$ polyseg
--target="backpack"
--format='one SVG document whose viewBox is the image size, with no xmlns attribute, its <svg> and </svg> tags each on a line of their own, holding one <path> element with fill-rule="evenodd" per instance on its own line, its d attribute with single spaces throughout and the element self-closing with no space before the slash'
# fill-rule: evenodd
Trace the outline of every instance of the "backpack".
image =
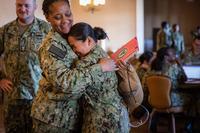
<svg viewBox="0 0 200 133">
<path fill-rule="evenodd" d="M 143 91 L 140 80 L 134 68 L 131 64 L 127 64 L 126 67 L 126 69 L 120 69 L 117 71 L 118 81 L 118 90 L 120 94 L 123 98 L 123 100 L 128 109 L 129 113 L 133 112 L 133 110 L 137 108 L 142 103 L 143 99 Z"/>
</svg>

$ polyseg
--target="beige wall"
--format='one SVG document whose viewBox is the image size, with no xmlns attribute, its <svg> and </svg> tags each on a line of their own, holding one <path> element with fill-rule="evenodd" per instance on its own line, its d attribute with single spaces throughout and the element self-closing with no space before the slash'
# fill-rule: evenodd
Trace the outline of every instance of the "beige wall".
<svg viewBox="0 0 200 133">
<path fill-rule="evenodd" d="M 106 5 L 99 8 L 93 13 L 89 12 L 86 7 L 76 6 L 78 4 L 78 0 L 72 0 L 72 9 L 74 14 L 74 18 L 75 22 L 79 22 L 81 21 L 90 23 L 93 26 L 99 26 L 105 29 L 110 39 L 106 44 L 106 47 L 115 50 L 121 46 L 123 44 L 129 40 L 134 36 L 136 35 L 136 23 L 135 4 L 135 0 L 106 0 Z"/>
<path fill-rule="evenodd" d="M 5 24 L 10 21 L 11 21 L 16 18 L 15 7 L 15 0 L 0 0 L 0 26 L 4 25 Z M 38 8 L 36 12 L 36 16 L 40 18 L 45 19 L 41 10 L 41 7 L 43 0 L 37 0 Z"/>
<path fill-rule="evenodd" d="M 105 29 L 110 39 L 110 40 L 106 41 L 106 48 L 111 48 L 109 49 L 115 50 L 125 43 L 133 37 L 136 36 L 136 0 L 106 0 L 106 5 L 99 8 L 93 13 L 89 12 L 86 8 L 79 6 L 78 0 L 71 0 L 71 6 L 73 13 L 75 22 L 79 22 L 82 21 L 90 23 L 93 26 L 99 26 Z M 0 26 L 16 18 L 15 11 L 15 0 L 1 0 L 0 9 Z M 42 0 L 37 0 L 38 2 L 38 9 L 35 16 L 45 19 L 41 10 Z"/>
</svg>

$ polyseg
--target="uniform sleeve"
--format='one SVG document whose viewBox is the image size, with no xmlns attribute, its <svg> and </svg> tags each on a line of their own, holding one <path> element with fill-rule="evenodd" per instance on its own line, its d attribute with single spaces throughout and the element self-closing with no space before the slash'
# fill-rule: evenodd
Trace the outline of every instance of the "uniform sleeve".
<svg viewBox="0 0 200 133">
<path fill-rule="evenodd" d="M 41 48 L 39 54 L 40 52 L 40 57 L 41 67 L 43 71 L 43 74 L 46 79 L 53 87 L 53 91 L 56 91 L 57 94 L 62 93 L 68 94 L 68 96 L 79 96 L 85 91 L 86 87 L 92 84 L 95 79 L 95 74 L 102 73 L 101 67 L 98 64 L 84 68 L 71 68 L 74 59 L 73 55 L 73 51 L 70 49 L 67 50 L 67 54 L 64 59 L 61 59 L 51 54 L 48 51 Z"/>
<path fill-rule="evenodd" d="M 178 76 L 177 79 L 178 77 L 178 82 L 181 83 L 185 82 L 187 79 L 187 77 L 185 73 L 183 68 L 181 67 L 183 66 L 178 66 L 178 70 L 177 68 L 178 72 Z"/>
<path fill-rule="evenodd" d="M 184 54 L 185 50 L 185 44 L 184 40 L 185 42 L 184 37 L 182 33 L 182 37 L 181 48 L 182 46 L 181 50 L 181 54 Z"/>
</svg>

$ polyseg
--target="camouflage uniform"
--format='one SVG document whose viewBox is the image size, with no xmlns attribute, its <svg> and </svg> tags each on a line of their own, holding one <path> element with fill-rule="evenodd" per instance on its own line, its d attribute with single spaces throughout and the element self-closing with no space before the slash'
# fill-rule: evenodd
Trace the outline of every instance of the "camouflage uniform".
<svg viewBox="0 0 200 133">
<path fill-rule="evenodd" d="M 118 82 L 116 74 L 113 72 L 106 72 L 102 73 L 95 73 L 95 79 L 93 80 L 93 84 L 87 87 L 85 92 L 81 93 L 84 95 L 84 109 L 82 133 L 128 133 L 129 129 L 128 124 L 129 124 L 128 115 L 126 108 L 123 106 L 121 97 L 119 95 L 117 89 Z M 93 65 L 98 63 L 99 59 L 107 56 L 106 54 L 100 46 L 96 45 L 94 49 L 92 49 L 88 55 L 84 57 L 76 63 L 76 68 L 79 69 Z"/>
<path fill-rule="evenodd" d="M 196 55 L 191 51 L 193 50 L 191 50 L 187 53 L 186 54 L 186 55 L 184 59 L 183 60 L 183 64 L 190 65 L 200 65 L 200 54 Z"/>
<path fill-rule="evenodd" d="M 47 36 L 43 42 L 39 50 L 40 59 L 41 67 L 43 71 L 42 77 L 39 88 L 38 93 L 33 103 L 32 108 L 31 114 L 34 119 L 39 121 L 34 124 L 34 133 L 55 133 L 53 132 L 65 133 L 78 132 L 81 128 L 79 124 L 80 117 L 79 115 L 80 109 L 78 99 L 80 99 L 81 95 L 85 90 L 87 86 L 92 84 L 95 79 L 95 76 L 102 73 L 101 66 L 97 64 L 89 67 L 80 69 L 72 68 L 72 66 L 77 57 L 76 55 L 67 43 L 65 39 L 56 32 L 52 30 Z M 49 132 L 52 127 L 55 131 Z M 46 129 L 42 128 L 45 127 Z"/>
<path fill-rule="evenodd" d="M 136 71 L 138 76 L 141 82 L 142 80 L 142 79 L 145 74 L 145 73 L 149 71 L 150 70 L 145 68 L 139 67 L 138 67 Z"/>
<path fill-rule="evenodd" d="M 182 33 L 180 32 L 172 32 L 173 46 L 174 47 L 176 51 L 176 55 L 179 56 L 184 53 L 185 49 L 184 38 Z"/>
<path fill-rule="evenodd" d="M 149 69 L 144 69 L 146 68 L 139 67 L 136 72 L 137 72 L 138 76 L 140 79 L 142 86 L 142 87 L 144 94 L 142 105 L 145 105 L 143 106 L 147 107 L 148 110 L 151 111 L 151 106 L 149 105 L 148 98 L 149 93 L 147 88 L 143 86 L 144 84 L 142 82 L 143 78 L 146 74 L 147 73 L 150 71 L 150 67 Z"/>
<path fill-rule="evenodd" d="M 46 22 L 39 19 L 35 18 L 32 24 L 28 26 L 23 32 L 20 31 L 20 27 L 16 19 L 15 20 L 0 28 L 0 47 L 4 47 L 4 53 L 5 65 L 7 73 L 7 77 L 13 82 L 13 91 L 6 95 L 5 106 L 5 114 L 6 132 L 12 132 L 10 133 L 18 132 L 23 133 L 30 132 L 32 124 L 31 123 L 30 112 L 32 100 L 35 96 L 38 89 L 39 80 L 41 76 L 41 70 L 39 66 L 39 63 L 37 49 L 42 41 L 42 40 L 46 35 L 49 31 L 50 27 Z"/>
<path fill-rule="evenodd" d="M 168 47 L 172 46 L 172 37 L 170 32 L 168 33 L 163 30 L 160 30 L 157 34 L 157 50 L 158 50 L 163 47 Z"/>
<path fill-rule="evenodd" d="M 183 92 L 178 91 L 178 82 L 185 74 L 182 68 L 177 65 L 178 64 L 175 64 L 171 65 L 165 65 L 163 68 L 162 72 L 151 71 L 144 76 L 143 80 L 143 84 L 146 88 L 147 87 L 145 79 L 150 75 L 157 74 L 162 74 L 167 76 L 170 77 L 172 84 L 172 89 L 170 95 L 171 93 L 172 106 L 187 106 L 189 104 L 191 97 L 190 99 L 190 95 Z"/>
</svg>

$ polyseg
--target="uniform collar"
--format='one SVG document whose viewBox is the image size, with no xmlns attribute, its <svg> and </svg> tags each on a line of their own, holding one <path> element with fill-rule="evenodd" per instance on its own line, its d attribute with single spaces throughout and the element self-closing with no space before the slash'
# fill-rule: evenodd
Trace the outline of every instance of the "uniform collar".
<svg viewBox="0 0 200 133">
<path fill-rule="evenodd" d="M 39 24 L 39 20 L 36 18 L 35 17 L 32 24 L 30 24 L 30 25 L 27 30 L 26 30 L 24 35 L 22 36 L 26 36 L 25 37 L 30 34 L 28 31 L 32 30 L 31 31 L 31 33 L 35 33 L 36 33 L 36 34 L 40 32 Z M 16 20 L 11 23 L 11 26 L 10 24 L 7 32 L 7 33 L 13 35 L 17 35 L 15 34 L 19 32 L 18 21 L 17 23 L 18 19 L 18 17 Z"/>
</svg>

